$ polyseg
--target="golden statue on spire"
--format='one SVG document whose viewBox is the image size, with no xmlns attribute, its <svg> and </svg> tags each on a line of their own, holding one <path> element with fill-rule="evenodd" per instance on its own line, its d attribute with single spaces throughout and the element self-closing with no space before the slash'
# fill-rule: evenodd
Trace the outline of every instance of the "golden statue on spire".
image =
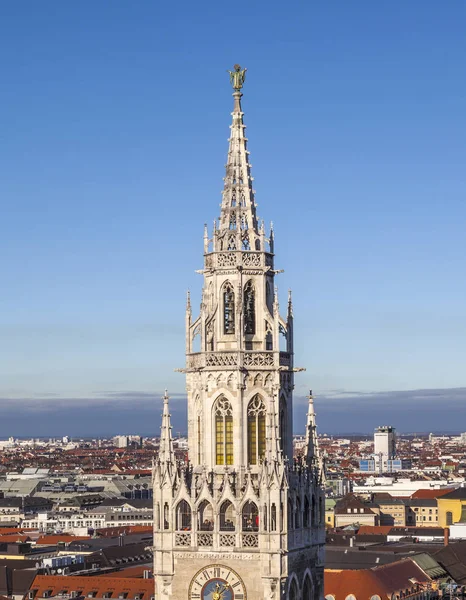
<svg viewBox="0 0 466 600">
<path fill-rule="evenodd" d="M 239 91 L 243 86 L 245 79 L 247 69 L 245 68 L 241 70 L 241 66 L 235 63 L 234 67 L 234 71 L 228 71 L 230 75 L 230 82 L 232 86 L 235 91 Z"/>
</svg>

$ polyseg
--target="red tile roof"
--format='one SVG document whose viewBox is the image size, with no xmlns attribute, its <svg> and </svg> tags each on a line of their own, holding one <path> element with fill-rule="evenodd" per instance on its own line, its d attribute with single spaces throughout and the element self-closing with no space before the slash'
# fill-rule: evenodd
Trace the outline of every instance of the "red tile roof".
<svg viewBox="0 0 466 600">
<path fill-rule="evenodd" d="M 148 566 L 134 566 L 114 572 L 106 574 L 106 577 L 110 577 L 121 578 L 121 577 L 128 578 L 143 578 L 146 571 L 150 571 L 152 574 L 152 569 L 147 567 Z"/>
<path fill-rule="evenodd" d="M 125 594 L 128 600 L 133 600 L 137 594 L 141 600 L 150 600 L 155 595 L 155 583 L 154 579 L 140 579 L 132 577 L 122 577 L 94 576 L 90 577 L 84 576 L 72 576 L 36 575 L 30 589 L 32 591 L 36 591 L 35 596 L 36 598 L 47 596 L 53 596 L 63 593 L 71 594 L 72 591 L 77 592 L 86 597 L 102 598 L 111 592 L 111 598 L 116 599 Z"/>
<path fill-rule="evenodd" d="M 392 528 L 392 526 L 375 526 L 361 525 L 356 535 L 387 535 Z"/>
<path fill-rule="evenodd" d="M 353 594 L 357 600 L 365 600 L 373 595 L 378 595 L 383 599 L 391 599 L 392 594 L 398 594 L 413 590 L 416 586 L 411 579 L 421 583 L 429 583 L 431 579 L 411 559 L 407 558 L 396 562 L 371 569 L 357 570 L 325 570 L 324 585 L 324 594 L 333 596 L 337 600 L 345 600 L 349 594 Z"/>
<path fill-rule="evenodd" d="M 422 489 L 418 490 L 411 495 L 411 498 L 416 499 L 434 499 L 442 496 L 454 490 L 454 488 L 445 488 L 441 489 Z"/>
<path fill-rule="evenodd" d="M 13 534 L 1 535 L 0 533 L 0 543 L 4 543 L 27 542 L 31 540 L 31 539 L 28 535 L 24 534 Z"/>
</svg>

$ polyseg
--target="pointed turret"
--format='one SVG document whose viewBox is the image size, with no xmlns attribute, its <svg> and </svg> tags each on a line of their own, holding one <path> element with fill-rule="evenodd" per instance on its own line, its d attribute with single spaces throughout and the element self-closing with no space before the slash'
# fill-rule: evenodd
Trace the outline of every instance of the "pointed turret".
<svg viewBox="0 0 466 600">
<path fill-rule="evenodd" d="M 162 465 L 175 465 L 175 457 L 173 448 L 171 417 L 169 410 L 169 397 L 166 389 L 165 391 L 163 401 L 163 408 L 160 440 L 159 453 L 159 460 Z"/>
<path fill-rule="evenodd" d="M 317 434 L 316 419 L 314 404 L 314 398 L 311 389 L 308 398 L 309 402 L 308 407 L 306 433 L 306 461 L 308 466 L 316 468 L 319 474 L 319 477 L 322 479 L 324 475 Z"/>
<path fill-rule="evenodd" d="M 275 461 L 282 462 L 283 457 L 281 449 L 278 431 L 277 416 L 275 406 L 275 402 L 274 393 L 271 393 L 268 414 L 268 434 L 266 440 L 266 455 L 267 461 L 271 466 Z"/>
<path fill-rule="evenodd" d="M 249 154 L 245 132 L 246 127 L 243 122 L 243 114 L 241 104 L 241 88 L 244 82 L 245 68 L 242 72 L 240 66 L 235 64 L 235 70 L 232 74 L 232 78 L 236 78 L 233 95 L 234 101 L 231 130 L 224 186 L 219 227 L 217 234 L 220 243 L 216 250 L 263 250 L 256 212 L 256 207 L 252 185 L 251 166 L 249 162 Z"/>
</svg>

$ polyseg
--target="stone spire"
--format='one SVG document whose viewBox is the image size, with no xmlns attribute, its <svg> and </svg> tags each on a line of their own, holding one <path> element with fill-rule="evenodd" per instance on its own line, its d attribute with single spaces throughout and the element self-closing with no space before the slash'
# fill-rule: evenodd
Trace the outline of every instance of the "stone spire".
<svg viewBox="0 0 466 600">
<path fill-rule="evenodd" d="M 159 453 L 159 460 L 162 465 L 175 465 L 175 460 L 172 436 L 171 416 L 169 412 L 169 397 L 166 389 L 165 391 L 163 401 L 163 408 L 160 440 Z"/>
<path fill-rule="evenodd" d="M 314 399 L 311 389 L 308 398 L 309 402 L 308 407 L 306 433 L 306 461 L 308 465 L 318 469 L 320 477 L 323 477 L 323 472 L 317 435 L 316 416 L 314 406 Z"/>
<path fill-rule="evenodd" d="M 252 185 L 251 166 L 249 162 L 249 153 L 247 149 L 247 141 L 241 103 L 242 94 L 240 90 L 244 81 L 244 69 L 242 79 L 239 83 L 234 78 L 235 74 L 241 73 L 239 65 L 235 65 L 235 72 L 231 72 L 232 78 L 234 105 L 232 115 L 232 121 L 228 155 L 227 160 L 220 219 L 217 233 L 219 244 L 215 246 L 217 250 L 265 250 L 261 246 L 261 240 Z"/>
</svg>

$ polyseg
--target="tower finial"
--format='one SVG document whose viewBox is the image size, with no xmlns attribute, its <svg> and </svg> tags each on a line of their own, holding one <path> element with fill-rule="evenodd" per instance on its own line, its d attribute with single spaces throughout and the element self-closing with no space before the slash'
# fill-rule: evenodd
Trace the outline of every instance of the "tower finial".
<svg viewBox="0 0 466 600">
<path fill-rule="evenodd" d="M 324 479 L 325 475 L 318 442 L 316 422 L 316 415 L 314 405 L 314 397 L 311 389 L 308 398 L 309 402 L 308 407 L 306 433 L 306 461 L 309 467 L 313 467 L 318 471 L 319 477 L 322 481 Z"/>
<path fill-rule="evenodd" d="M 230 82 L 235 92 L 241 90 L 244 84 L 247 69 L 245 68 L 241 70 L 241 66 L 238 64 L 234 64 L 234 71 L 227 71 L 230 75 Z"/>
<path fill-rule="evenodd" d="M 293 308 L 292 295 L 292 291 L 290 288 L 288 291 L 288 318 L 293 316 Z"/>
<path fill-rule="evenodd" d="M 175 460 L 171 430 L 172 430 L 171 421 L 169 410 L 169 398 L 167 389 L 165 389 L 163 400 L 163 407 L 161 431 L 159 450 L 159 458 L 160 462 L 166 465 L 174 465 Z"/>
</svg>

